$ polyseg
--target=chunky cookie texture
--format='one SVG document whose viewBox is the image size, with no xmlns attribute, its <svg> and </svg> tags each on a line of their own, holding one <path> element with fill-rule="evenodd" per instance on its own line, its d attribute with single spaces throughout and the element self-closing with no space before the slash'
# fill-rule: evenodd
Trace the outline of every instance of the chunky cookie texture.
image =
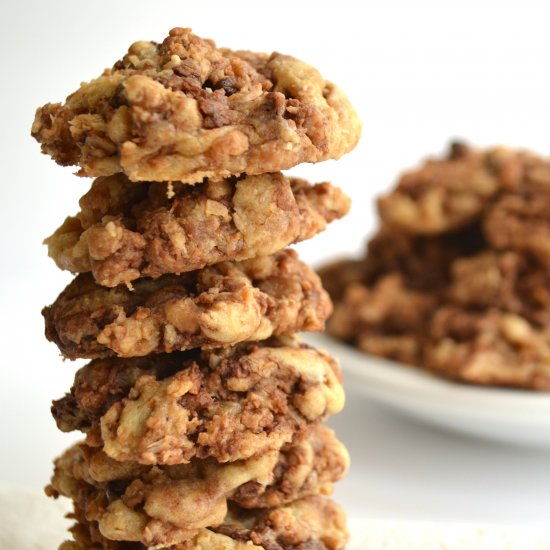
<svg viewBox="0 0 550 550">
<path fill-rule="evenodd" d="M 540 167 L 536 175 L 538 183 L 527 186 L 517 193 L 505 194 L 493 203 L 488 210 L 484 218 L 484 230 L 487 240 L 494 249 L 505 251 L 512 250 L 534 258 L 545 269 L 550 269 L 550 162 L 547 166 Z"/>
<path fill-rule="evenodd" d="M 269 509 L 246 510 L 232 505 L 222 523 L 215 527 L 199 529 L 183 542 L 160 547 L 168 550 L 342 550 L 345 546 L 348 536 L 345 524 L 345 516 L 341 509 L 331 500 L 318 496 L 314 496 L 301 499 L 287 505 Z M 81 506 L 82 500 L 75 500 L 75 518 L 77 522 L 71 530 L 75 540 L 65 542 L 60 546 L 60 550 L 144 550 L 151 547 L 136 541 L 126 542 L 108 539 L 102 534 L 97 522 L 86 518 Z"/>
<path fill-rule="evenodd" d="M 31 133 L 60 165 L 79 166 L 78 175 L 96 177 L 80 202 L 80 209 L 44 241 L 57 267 L 77 274 L 53 304 L 43 309 L 47 338 L 57 344 L 64 358 L 93 360 L 78 370 L 70 392 L 52 403 L 52 412 L 60 431 L 80 430 L 86 438 L 55 461 L 55 474 L 45 492 L 52 497 L 66 496 L 73 501 L 72 540 L 62 543 L 60 550 L 343 550 L 348 538 L 343 512 L 326 497 L 350 465 L 347 450 L 321 422 L 344 407 L 344 392 L 339 364 L 325 352 L 303 344 L 295 333 L 302 331 L 322 331 L 333 305 L 318 276 L 287 246 L 311 238 L 348 212 L 350 203 L 342 191 L 328 183 L 311 184 L 281 172 L 299 163 L 336 159 L 355 147 L 361 131 L 358 117 L 343 93 L 310 66 L 290 56 L 223 49 L 178 27 L 162 43 L 136 42 L 114 66 L 70 95 L 63 104 L 48 104 L 38 109 Z"/>
<path fill-rule="evenodd" d="M 531 323 L 522 316 L 497 309 L 490 309 L 479 311 L 463 309 L 449 304 L 438 309 L 432 318 L 429 329 L 430 337 L 425 348 L 424 363 L 430 370 L 455 379 L 460 379 L 479 384 L 508 386 L 550 391 L 550 332 L 547 327 Z"/>
<path fill-rule="evenodd" d="M 358 260 L 342 260 L 321 270 L 320 274 L 337 306 L 328 327 L 331 333 L 367 352 L 425 368 L 444 376 L 472 383 L 550 390 L 550 279 L 548 272 L 550 253 L 550 218 L 545 205 L 550 203 L 550 162 L 529 153 L 500 148 L 480 152 L 455 143 L 446 159 L 429 161 L 419 169 L 405 174 L 396 189 L 378 201 L 383 226 L 369 243 L 366 257 Z"/>
<path fill-rule="evenodd" d="M 281 448 L 297 435 L 305 433 L 312 425 L 341 410 L 344 404 L 344 394 L 339 366 L 328 354 L 309 347 L 292 338 L 276 338 L 262 343 L 248 343 L 225 349 L 176 353 L 132 359 L 111 358 L 93 361 L 77 372 L 71 392 L 53 404 L 52 412 L 61 431 L 81 430 L 86 433 L 88 445 L 102 448 L 109 457 L 121 461 L 133 461 L 145 464 L 172 464 L 187 463 L 193 458 L 214 458 L 221 462 L 240 460 Z"/>
<path fill-rule="evenodd" d="M 181 181 L 195 184 L 207 177 L 217 180 L 243 173 L 254 175 L 287 169 L 299 163 L 336 159 L 355 147 L 361 131 L 358 117 L 345 95 L 310 66 L 292 57 L 275 53 L 270 55 L 216 48 L 214 42 L 197 37 L 188 29 L 175 28 L 161 44 L 144 41 L 134 43 L 124 57 L 98 78 L 83 85 L 63 103 L 48 104 L 38 109 L 31 133 L 42 145 L 42 150 L 61 165 L 80 165 L 79 175 L 104 176 L 122 172 L 133 181 Z"/>
<path fill-rule="evenodd" d="M 96 179 L 91 188 L 80 200 L 81 210 L 76 216 L 67 218 L 61 227 L 45 241 L 50 255 L 60 268 L 80 273 L 91 271 L 97 284 L 110 287 L 131 282 L 140 277 L 158 277 L 165 274 L 177 274 L 195 270 L 220 262 L 239 261 L 272 254 L 295 242 L 308 239 L 325 229 L 328 223 L 345 215 L 351 202 L 343 192 L 327 183 L 311 185 L 303 180 L 286 178 L 280 172 L 205 183 L 194 186 L 174 182 L 168 192 L 165 183 L 132 183 L 122 174 Z"/>
<path fill-rule="evenodd" d="M 52 496 L 63 495 L 79 502 L 87 519 L 97 521 L 99 529 L 106 538 L 113 540 L 137 541 L 148 546 L 165 546 L 184 542 L 196 534 L 198 529 L 220 525 L 228 514 L 228 501 L 248 509 L 275 508 L 308 496 L 332 493 L 332 482 L 341 478 L 350 463 L 347 452 L 328 428 L 317 426 L 310 433 L 300 437 L 279 451 L 271 451 L 243 460 L 220 464 L 213 460 L 196 460 L 186 465 L 159 467 L 146 467 L 136 463 L 115 461 L 85 445 L 75 445 L 56 461 L 55 473 L 47 490 Z"/>
<path fill-rule="evenodd" d="M 430 159 L 418 169 L 406 172 L 400 179 L 395 190 L 378 200 L 379 213 L 384 224 L 411 234 L 439 234 L 465 226 L 480 218 L 495 199 L 507 194 L 518 195 L 545 192 L 550 182 L 550 162 L 524 151 L 517 151 L 502 147 L 485 150 L 476 150 L 459 143 L 454 143 L 445 159 Z"/>
<path fill-rule="evenodd" d="M 262 340 L 277 334 L 289 334 L 299 331 L 320 331 L 332 309 L 331 301 L 313 270 L 299 260 L 295 252 L 287 250 L 272 255 L 239 262 L 226 262 L 178 276 L 167 275 L 157 279 L 138 279 L 132 290 L 122 286 L 110 289 L 97 285 L 90 274 L 78 275 L 53 304 L 42 311 L 46 321 L 46 337 L 57 344 L 63 355 L 69 358 L 96 358 L 115 354 L 122 357 L 144 356 L 153 353 L 169 352 L 199 347 L 206 348 L 225 346 L 248 340 Z"/>
<path fill-rule="evenodd" d="M 348 286 L 343 296 L 342 302 L 338 303 L 328 328 L 333 335 L 352 343 L 364 351 L 407 363 L 416 363 L 421 360 L 422 352 L 423 332 L 437 303 L 436 299 L 427 293 L 408 288 L 404 279 L 397 272 L 383 277 L 372 286 L 356 283 Z"/>
</svg>

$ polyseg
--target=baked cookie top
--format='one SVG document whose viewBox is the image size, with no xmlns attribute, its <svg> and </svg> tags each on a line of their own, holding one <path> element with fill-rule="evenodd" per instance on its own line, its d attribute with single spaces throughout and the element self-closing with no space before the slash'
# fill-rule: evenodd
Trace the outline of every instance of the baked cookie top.
<svg viewBox="0 0 550 550">
<path fill-rule="evenodd" d="M 451 251 L 444 247 L 443 235 L 415 238 L 420 240 L 441 241 L 437 247 L 445 255 L 431 254 L 425 257 L 426 281 L 419 284 L 420 274 L 408 268 L 423 257 L 408 258 L 406 250 L 394 234 L 394 243 L 401 255 L 399 263 L 390 262 L 372 278 L 368 278 L 369 256 L 363 260 L 347 260 L 325 267 L 322 274 L 335 301 L 335 310 L 327 328 L 331 334 L 356 346 L 365 352 L 425 368 L 447 377 L 471 383 L 529 388 L 550 391 L 550 280 L 547 269 L 528 256 L 511 250 L 503 252 L 486 247 L 474 254 L 451 255 Z M 439 275 L 435 279 L 432 274 L 438 271 Z"/>
<path fill-rule="evenodd" d="M 232 347 L 200 351 L 177 352 L 130 359 L 112 358 L 95 360 L 78 370 L 70 393 L 53 403 L 52 412 L 59 428 L 63 431 L 79 430 L 86 433 L 88 445 L 100 448 L 112 459 L 147 464 L 174 464 L 187 463 L 194 458 L 213 458 L 221 463 L 240 460 L 281 448 L 316 423 L 341 410 L 344 404 L 344 393 L 339 364 L 326 353 L 309 347 L 295 338 L 279 337 L 262 342 L 244 343 Z"/>
<path fill-rule="evenodd" d="M 47 338 L 56 343 L 64 356 L 71 359 L 100 357 L 114 355 L 129 357 L 196 348 L 211 348 L 231 345 L 248 340 L 262 340 L 278 334 L 289 334 L 300 331 L 321 331 L 332 309 L 332 304 L 316 273 L 299 259 L 293 250 L 284 250 L 273 255 L 237 262 L 225 262 L 180 275 L 166 275 L 157 279 L 139 278 L 132 289 L 122 286 L 108 288 L 97 285 L 90 274 L 79 274 L 66 288 L 51 306 L 44 308 Z"/>
<path fill-rule="evenodd" d="M 517 150 L 501 146 L 485 149 L 475 149 L 461 143 L 453 143 L 447 155 L 442 158 L 430 158 L 417 169 L 405 172 L 399 180 L 395 189 L 378 200 L 378 210 L 384 224 L 402 232 L 421 235 L 432 235 L 460 229 L 471 224 L 485 215 L 487 209 L 502 196 L 548 195 L 550 180 L 550 161 L 523 150 Z M 527 201 L 518 208 L 534 207 Z M 538 216 L 543 208 L 539 207 Z"/>
<path fill-rule="evenodd" d="M 378 201 L 382 222 L 379 232 L 369 241 L 365 258 L 342 260 L 321 270 L 322 280 L 335 302 L 335 312 L 329 323 L 329 332 L 366 352 L 422 367 L 447 377 L 471 383 L 550 391 L 550 276 L 550 161 L 527 151 L 500 147 L 478 150 L 455 142 L 445 158 L 427 160 L 419 169 L 404 173 L 395 188 Z"/>
<path fill-rule="evenodd" d="M 318 71 L 300 60 L 276 52 L 271 55 L 217 48 L 214 42 L 194 35 L 190 29 L 174 28 L 161 44 L 145 41 L 135 42 L 123 58 L 98 78 L 83 85 L 63 103 L 50 103 L 38 109 L 31 133 L 42 145 L 42 150 L 62 165 L 78 165 L 82 176 L 103 176 L 123 172 L 133 181 L 180 181 L 194 184 L 206 178 L 221 179 L 246 172 L 251 175 L 287 169 L 300 163 L 337 159 L 354 148 L 360 136 L 360 121 L 344 93 L 322 77 Z"/>
<path fill-rule="evenodd" d="M 202 183 L 192 186 L 174 182 L 167 192 L 166 184 L 148 182 L 132 183 L 122 174 L 95 179 L 91 189 L 80 200 L 81 211 L 75 216 L 67 218 L 61 227 L 45 241 L 50 255 L 60 268 L 76 272 L 91 272 L 98 284 L 111 287 L 145 276 L 156 277 L 170 273 L 183 273 L 224 261 L 244 260 L 277 252 L 294 242 L 308 239 L 324 229 L 328 223 L 345 215 L 351 202 L 343 192 L 327 183 L 312 185 L 303 180 L 287 178 L 280 173 L 274 173 Z"/>
</svg>

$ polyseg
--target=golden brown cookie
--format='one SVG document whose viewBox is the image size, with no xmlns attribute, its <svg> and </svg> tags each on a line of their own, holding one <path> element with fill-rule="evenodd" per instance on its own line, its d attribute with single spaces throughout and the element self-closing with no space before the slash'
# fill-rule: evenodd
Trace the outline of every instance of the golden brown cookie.
<svg viewBox="0 0 550 550">
<path fill-rule="evenodd" d="M 324 286 L 329 292 L 335 304 L 334 312 L 328 323 L 328 330 L 331 334 L 356 346 L 363 351 L 410 364 L 421 363 L 423 340 L 432 313 L 447 290 L 451 277 L 451 269 L 455 260 L 466 257 L 481 249 L 483 245 L 482 231 L 477 223 L 463 228 L 439 235 L 411 235 L 383 225 L 368 243 L 366 257 L 357 260 L 345 259 L 323 267 L 319 272 Z"/>
<path fill-rule="evenodd" d="M 341 509 L 331 500 L 318 496 L 301 499 L 290 504 L 272 509 L 256 510 L 245 510 L 231 505 L 227 515 L 220 525 L 206 529 L 200 529 L 192 536 L 184 542 L 162 547 L 168 550 L 336 550 L 343 550 L 348 539 L 345 516 Z M 98 527 L 96 522 L 86 519 L 77 507 L 74 513 L 78 522 L 71 530 L 75 540 L 61 544 L 60 550 L 144 550 L 149 547 L 137 542 L 112 541 L 103 536 Z"/>
<path fill-rule="evenodd" d="M 377 282 L 379 278 L 392 273 L 398 273 L 404 276 L 407 282 L 407 286 L 413 289 L 432 292 L 438 291 L 447 285 L 450 277 L 449 273 L 452 262 L 458 258 L 471 255 L 481 250 L 484 246 L 484 239 L 481 227 L 477 222 L 459 229 L 436 235 L 417 235 L 404 233 L 383 225 L 368 243 L 366 255 L 363 260 L 364 266 L 364 283 L 371 284 Z"/>
<path fill-rule="evenodd" d="M 484 150 L 474 150 L 462 144 L 453 144 L 447 157 L 443 159 L 430 159 L 418 169 L 405 173 L 400 179 L 395 190 L 378 200 L 378 205 L 380 216 L 385 224 L 411 234 L 436 234 L 461 228 L 480 218 L 486 208 L 499 194 L 517 190 L 527 185 L 542 172 L 547 178 L 550 167 L 548 162 L 524 151 L 517 151 L 501 147 Z"/>
<path fill-rule="evenodd" d="M 55 472 L 47 492 L 54 496 L 63 495 L 77 501 L 88 519 L 96 521 L 103 536 L 112 540 L 138 541 L 147 545 L 166 545 L 180 543 L 193 536 L 198 529 L 218 526 L 227 515 L 228 501 L 247 509 L 274 508 L 308 496 L 332 493 L 332 483 L 344 476 L 349 464 L 348 452 L 327 427 L 317 426 L 308 434 L 304 434 L 279 451 L 271 451 L 247 459 L 221 464 L 211 459 L 195 459 L 190 464 L 160 467 L 140 465 L 134 462 L 117 462 L 98 451 L 84 445 L 75 445 L 55 461 Z"/>
<path fill-rule="evenodd" d="M 449 378 L 476 384 L 506 386 L 550 391 L 550 331 L 547 325 L 538 327 L 519 315 L 494 308 L 479 310 L 468 310 L 455 306 L 448 305 L 438 309 L 431 321 L 428 341 L 425 347 L 423 363 L 424 367 Z"/>
<path fill-rule="evenodd" d="M 477 151 L 461 144 L 453 144 L 447 158 L 427 160 L 419 169 L 404 173 L 396 188 L 378 202 L 382 225 L 374 238 L 369 241 L 366 256 L 356 260 L 342 260 L 321 270 L 320 274 L 335 303 L 334 315 L 329 322 L 329 332 L 366 352 L 418 366 L 447 377 L 471 383 L 550 390 L 550 338 L 547 328 L 550 324 L 550 191 L 550 162 L 529 152 L 501 147 Z"/>
<path fill-rule="evenodd" d="M 341 373 L 337 362 L 324 352 L 308 347 L 295 338 L 283 337 L 257 343 L 246 343 L 224 349 L 184 352 L 130 359 L 109 358 L 93 361 L 78 371 L 71 392 L 53 404 L 52 411 L 61 431 L 81 430 L 87 434 L 87 443 L 102 447 L 108 456 L 118 460 L 135 461 L 145 464 L 171 464 L 186 463 L 194 457 L 204 458 L 212 457 L 221 462 L 245 459 L 258 454 L 279 449 L 313 424 L 343 409 L 344 401 Z"/>
<path fill-rule="evenodd" d="M 210 348 L 235 344 L 242 341 L 265 339 L 275 334 L 288 334 L 299 331 L 323 331 L 325 321 L 331 311 L 331 303 L 317 275 L 305 264 L 300 261 L 294 251 L 286 250 L 273 255 L 239 262 L 224 262 L 201 270 L 180 275 L 166 275 L 157 279 L 138 279 L 132 290 L 122 286 L 110 289 L 95 284 L 90 274 L 81 274 L 67 287 L 53 304 L 42 311 L 46 321 L 46 337 L 57 344 L 62 353 L 69 358 L 94 358 L 116 354 L 123 357 L 144 356 L 153 353 L 169 352 L 199 347 Z"/>
<path fill-rule="evenodd" d="M 342 290 L 328 325 L 330 333 L 369 353 L 428 369 L 446 377 L 471 383 L 550 390 L 550 333 L 547 328 L 550 323 L 550 278 L 547 271 L 530 258 L 512 251 L 502 252 L 487 249 L 477 254 L 456 258 L 448 264 L 448 284 L 418 290 L 414 288 L 416 275 L 406 271 L 394 271 L 378 278 L 374 284 L 351 282 Z M 331 278 L 338 278 L 338 268 L 328 268 Z M 426 270 L 438 269 L 434 263 L 425 262 Z M 408 258 L 402 257 L 404 266 Z"/>
<path fill-rule="evenodd" d="M 422 353 L 422 334 L 437 303 L 436 299 L 431 294 L 407 288 L 405 279 L 399 273 L 392 273 L 380 278 L 375 284 L 369 287 L 358 283 L 349 285 L 346 289 L 340 302 L 336 303 L 334 313 L 329 322 L 328 329 L 331 334 L 355 345 L 360 349 L 366 352 L 411 364 L 418 364 Z"/>
<path fill-rule="evenodd" d="M 38 109 L 31 133 L 42 145 L 42 149 L 61 165 L 79 165 L 81 176 L 103 176 L 123 172 L 133 181 L 179 181 L 196 184 L 206 177 L 218 180 L 243 173 L 252 175 L 283 170 L 303 162 L 317 162 L 342 156 L 356 145 L 360 135 L 360 122 L 348 99 L 336 86 L 324 80 L 317 70 L 294 58 L 276 53 L 269 55 L 216 48 L 214 42 L 194 36 L 189 29 L 174 28 L 161 44 L 144 41 L 134 43 L 124 57 L 97 79 L 83 85 L 63 103 L 48 104 Z"/>
<path fill-rule="evenodd" d="M 461 307 L 466 310 L 484 310 L 497 309 L 501 311 L 520 315 L 540 326 L 550 323 L 550 274 L 529 258 L 514 252 L 503 252 L 488 250 L 476 255 L 455 260 L 451 269 L 451 280 L 446 292 L 446 302 Z"/>
<path fill-rule="evenodd" d="M 173 184 L 168 194 L 165 183 L 132 183 L 122 174 L 96 179 L 90 191 L 80 199 L 81 211 L 77 216 L 67 218 L 62 226 L 46 240 L 50 255 L 60 268 L 80 273 L 91 271 L 97 284 L 112 287 L 145 276 L 155 278 L 165 274 L 186 272 L 224 261 L 239 261 L 275 253 L 292 243 L 310 238 L 324 229 L 328 223 L 345 215 L 349 209 L 350 200 L 338 189 L 325 182 L 313 186 L 302 180 L 285 178 L 280 172 L 207 183 L 191 186 L 178 183 Z"/>
<path fill-rule="evenodd" d="M 503 193 L 488 209 L 483 220 L 483 227 L 488 243 L 495 249 L 504 251 L 510 250 L 529 255 L 547 269 L 550 268 L 550 162 L 529 172 L 529 183 L 525 183 L 521 190 L 511 193 Z"/>
<path fill-rule="evenodd" d="M 550 322 L 550 279 L 547 272 L 527 257 L 514 252 L 485 251 L 474 255 L 455 258 L 449 265 L 449 280 L 446 285 L 422 290 L 414 290 L 414 277 L 409 273 L 391 272 L 369 285 L 354 282 L 347 285 L 335 305 L 334 313 L 327 326 L 331 334 L 356 346 L 365 352 L 425 368 L 444 376 L 471 383 L 550 390 L 550 333 L 547 328 Z M 337 277 L 337 270 L 329 271 L 332 278 Z M 432 270 L 433 264 L 426 262 L 426 270 Z"/>
</svg>

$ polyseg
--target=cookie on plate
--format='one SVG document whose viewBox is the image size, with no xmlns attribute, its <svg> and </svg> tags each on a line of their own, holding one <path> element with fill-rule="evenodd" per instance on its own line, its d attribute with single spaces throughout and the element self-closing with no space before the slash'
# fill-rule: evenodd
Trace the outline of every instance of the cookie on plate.
<svg viewBox="0 0 550 550">
<path fill-rule="evenodd" d="M 429 339 L 425 347 L 423 363 L 424 367 L 436 373 L 449 378 L 475 384 L 505 386 L 550 391 L 550 332 L 547 325 L 542 327 L 534 325 L 522 316 L 496 309 L 470 310 L 455 306 L 449 305 L 438 309 L 430 322 Z"/>
<path fill-rule="evenodd" d="M 429 159 L 420 168 L 406 172 L 401 178 L 393 191 L 378 200 L 379 215 L 385 224 L 411 234 L 436 234 L 458 229 L 468 225 L 482 216 L 486 207 L 500 194 L 519 190 L 526 186 L 536 185 L 540 177 L 550 181 L 550 165 L 547 161 L 527 152 L 500 147 L 483 150 L 473 149 L 461 143 L 453 143 L 446 158 L 440 159 Z"/>
</svg>

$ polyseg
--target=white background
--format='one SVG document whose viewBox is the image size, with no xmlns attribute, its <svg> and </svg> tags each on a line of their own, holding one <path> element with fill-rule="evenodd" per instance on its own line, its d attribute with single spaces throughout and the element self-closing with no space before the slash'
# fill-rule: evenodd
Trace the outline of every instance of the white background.
<svg viewBox="0 0 550 550">
<path fill-rule="evenodd" d="M 390 186 L 403 169 L 418 163 L 424 156 L 441 152 L 451 138 L 463 138 L 476 145 L 505 144 L 529 148 L 546 155 L 550 154 L 550 4 L 543 2 L 339 1 L 313 2 L 99 0 L 3 1 L 0 6 L 1 75 L 0 132 L 2 183 L 0 229 L 1 297 L 0 484 L 39 488 L 50 475 L 50 459 L 73 439 L 57 432 L 48 411 L 50 400 L 69 389 L 76 364 L 61 361 L 54 345 L 44 341 L 40 308 L 54 299 L 71 276 L 57 271 L 40 242 L 77 208 L 77 200 L 91 184 L 43 156 L 29 134 L 35 108 L 49 101 L 60 101 L 82 81 L 89 80 L 123 55 L 130 42 L 139 39 L 161 40 L 172 26 L 189 26 L 202 36 L 214 38 L 218 44 L 236 49 L 286 52 L 308 61 L 348 92 L 364 123 L 363 139 L 355 151 L 339 161 L 299 167 L 291 172 L 318 181 L 328 179 L 343 187 L 355 199 L 351 215 L 312 241 L 299 246 L 303 257 L 314 264 L 335 255 L 361 250 L 366 235 L 376 226 L 371 200 Z M 390 415 L 350 394 L 349 408 L 335 421 L 355 460 L 351 473 L 337 494 L 354 516 L 364 515 L 401 518 L 529 523 L 547 520 L 550 508 L 550 454 L 488 444 L 436 432 Z"/>
</svg>

